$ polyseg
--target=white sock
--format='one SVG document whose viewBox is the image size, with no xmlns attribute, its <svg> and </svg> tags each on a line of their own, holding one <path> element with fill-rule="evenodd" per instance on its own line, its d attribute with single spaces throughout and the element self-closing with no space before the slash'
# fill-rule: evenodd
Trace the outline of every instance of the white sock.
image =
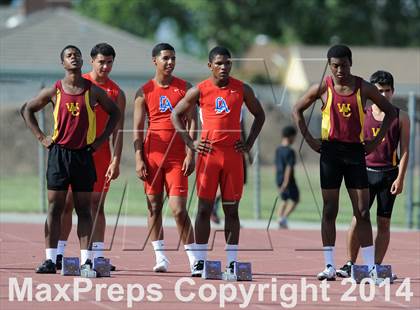
<svg viewBox="0 0 420 310">
<path fill-rule="evenodd" d="M 59 240 L 58 242 L 57 251 L 57 255 L 61 255 L 64 256 L 66 244 L 67 244 L 67 240 Z"/>
<path fill-rule="evenodd" d="M 91 258 L 91 253 L 92 255 L 91 251 L 90 251 L 86 249 L 81 249 L 81 257 L 80 255 L 81 259 L 81 265 L 85 264 L 86 260 Z"/>
<path fill-rule="evenodd" d="M 208 244 L 197 244 L 196 242 L 195 247 L 195 259 L 196 261 L 203 260 L 203 261 L 207 260 L 207 252 Z"/>
<path fill-rule="evenodd" d="M 374 245 L 366 247 L 361 247 L 361 253 L 363 258 L 364 264 L 368 266 L 370 272 L 370 270 L 372 270 L 375 265 L 374 262 Z"/>
<path fill-rule="evenodd" d="M 227 266 L 229 266 L 232 261 L 237 261 L 237 257 L 238 245 L 236 244 L 226 244 L 225 251 L 226 251 L 227 261 Z"/>
<path fill-rule="evenodd" d="M 195 254 L 196 254 L 194 250 L 195 250 L 195 243 L 190 243 L 192 244 L 186 244 L 185 243 L 184 248 L 188 257 L 190 266 L 193 266 L 195 262 Z"/>
<path fill-rule="evenodd" d="M 92 244 L 92 248 L 93 258 L 102 257 L 104 257 L 103 251 L 104 247 L 104 242 L 93 242 Z"/>
<path fill-rule="evenodd" d="M 166 257 L 164 251 L 164 240 L 155 240 L 157 241 L 152 241 L 152 245 L 154 249 L 156 261 L 156 263 L 158 263 L 162 260 L 167 258 Z"/>
<path fill-rule="evenodd" d="M 324 251 L 323 250 L 324 255 L 325 265 L 330 265 L 334 268 L 336 268 L 334 260 L 335 252 L 335 247 L 333 246 L 325 246 L 323 247 Z"/>
<path fill-rule="evenodd" d="M 51 259 L 54 264 L 56 263 L 57 248 L 47 248 L 48 249 L 45 249 L 46 257 L 47 261 L 49 259 Z"/>
</svg>

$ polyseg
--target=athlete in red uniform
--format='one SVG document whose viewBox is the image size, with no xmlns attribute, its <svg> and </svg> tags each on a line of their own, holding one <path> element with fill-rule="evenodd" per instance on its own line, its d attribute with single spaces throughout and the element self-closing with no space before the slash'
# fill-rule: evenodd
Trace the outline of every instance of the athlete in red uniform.
<svg viewBox="0 0 420 310">
<path fill-rule="evenodd" d="M 104 91 L 82 77 L 81 70 L 83 62 L 80 50 L 74 46 L 66 46 L 61 53 L 61 60 L 66 73 L 64 79 L 57 81 L 53 87 L 41 90 L 40 94 L 22 107 L 22 114 L 27 125 L 42 144 L 49 149 L 47 176 L 49 207 L 45 228 L 46 259 L 37 269 L 37 273 L 56 273 L 56 257 L 57 245 L 60 233 L 60 219 L 64 207 L 69 185 L 73 188 L 74 204 L 78 218 L 78 235 L 80 240 L 81 254 L 81 261 L 84 266 L 90 265 L 88 245 L 92 227 L 92 221 L 90 209 L 91 194 L 96 177 L 92 154 L 97 149 L 107 140 L 117 124 L 120 114 L 119 110 Z M 54 100 L 55 101 L 54 110 L 54 131 L 52 137 L 48 137 L 40 130 L 34 114 Z M 96 136 L 96 121 L 93 109 L 97 102 L 109 115 L 109 119 L 104 130 L 101 135 Z"/>
<path fill-rule="evenodd" d="M 367 173 L 368 177 L 370 198 L 369 203 L 371 208 L 375 199 L 377 200 L 377 235 L 375 241 L 375 264 L 381 264 L 387 251 L 390 239 L 390 224 L 393 207 L 396 195 L 402 192 L 404 178 L 407 170 L 409 149 L 409 136 L 410 124 L 408 116 L 405 112 L 396 108 L 398 117 L 394 119 L 384 138 L 375 150 L 366 156 Z M 360 245 L 355 231 L 357 222 L 354 216 L 348 234 L 347 246 L 348 254 L 348 261 L 341 269 L 337 270 L 337 275 L 341 277 L 349 277 L 351 272 L 351 267 L 356 261 Z M 375 103 L 367 109 L 364 125 L 364 136 L 367 141 L 374 139 L 378 132 L 382 124 L 384 114 Z M 394 79 L 390 72 L 383 71 L 377 71 L 370 78 L 370 82 L 377 87 L 379 91 L 387 100 L 391 101 L 394 93 Z M 398 146 L 400 146 L 400 161 L 397 155 Z"/>
<path fill-rule="evenodd" d="M 118 133 L 123 128 L 124 120 L 124 114 L 126 101 L 124 92 L 120 89 L 118 85 L 109 78 L 115 57 L 115 51 L 112 46 L 106 43 L 99 43 L 94 46 L 91 51 L 91 57 L 92 71 L 83 75 L 83 77 L 104 90 L 107 94 L 119 107 L 121 114 L 121 118 L 114 130 L 112 137 L 112 142 L 114 149 L 112 160 L 109 139 L 98 149 L 93 153 L 93 157 L 96 170 L 97 180 L 94 185 L 93 192 L 91 198 L 91 209 L 93 220 L 98 214 L 92 237 L 92 246 L 94 258 L 99 257 L 103 257 L 104 242 L 104 238 L 106 223 L 104 211 L 104 203 L 109 187 L 110 180 L 118 178 L 119 172 L 119 167 L 123 142 L 123 135 Z M 61 269 L 61 263 L 68 237 L 72 227 L 73 198 L 70 191 L 66 200 L 66 207 L 62 215 L 60 238 L 58 242 L 57 253 L 57 269 Z M 99 137 L 103 132 L 109 117 L 100 105 L 96 105 L 94 110 L 96 118 L 96 133 Z M 116 270 L 113 265 L 111 270 Z"/>
<path fill-rule="evenodd" d="M 334 280 L 336 276 L 336 270 L 334 259 L 335 241 L 336 237 L 335 222 L 338 211 L 339 192 L 343 176 L 353 207 L 353 212 L 357 220 L 357 231 L 362 249 L 363 258 L 373 277 L 377 274 L 374 268 L 374 250 L 372 236 L 372 230 L 369 213 L 369 193 L 364 154 L 371 152 L 379 143 L 387 132 L 391 121 L 395 116 L 395 111 L 387 99 L 382 96 L 374 86 L 358 77 L 351 74 L 352 56 L 351 51 L 347 46 L 337 45 L 330 48 L 327 54 L 328 61 L 332 74 L 322 81 L 320 85 L 314 85 L 307 92 L 295 105 L 293 113 L 296 122 L 309 146 L 314 150 L 321 153 L 320 164 L 321 184 L 323 200 L 323 211 L 321 231 L 324 248 L 325 270 L 318 274 L 318 279 Z M 363 127 L 365 112 L 366 99 L 370 99 L 384 111 L 385 115 L 383 123 L 377 136 L 364 144 Z M 321 141 L 314 138 L 308 130 L 303 114 L 318 98 L 323 101 L 322 116 Z"/>
<path fill-rule="evenodd" d="M 168 260 L 164 253 L 164 240 L 162 225 L 162 211 L 165 187 L 169 200 L 169 205 L 174 215 L 178 230 L 188 256 L 191 269 L 194 262 L 194 237 L 190 220 L 186 207 L 188 191 L 188 176 L 194 171 L 195 161 L 191 151 L 187 150 L 182 138 L 177 134 L 170 119 L 173 109 L 184 96 L 187 90 L 191 85 L 187 82 L 172 75 L 175 65 L 175 49 L 167 43 L 160 43 L 155 46 L 152 52 L 153 62 L 156 68 L 155 77 L 140 88 L 136 93 L 134 112 L 134 138 L 136 166 L 136 172 L 139 178 L 144 181 L 144 186 L 149 210 L 148 223 L 151 238 L 156 257 L 156 264 L 153 269 L 156 272 L 166 272 L 168 268 Z M 193 117 L 186 117 L 191 136 L 194 132 L 195 124 Z M 146 115 L 148 119 L 148 127 L 146 137 L 144 141 L 144 126 Z"/>
<path fill-rule="evenodd" d="M 227 259 L 227 268 L 232 270 L 237 257 L 240 226 L 238 208 L 243 188 L 243 161 L 241 153 L 250 151 L 265 121 L 265 115 L 260 103 L 255 97 L 252 89 L 246 84 L 229 76 L 231 68 L 231 54 L 225 47 L 215 47 L 210 51 L 208 66 L 212 73 L 210 77 L 189 90 L 186 95 L 177 106 L 172 114 L 172 120 L 176 129 L 191 150 L 199 152 L 197 162 L 197 180 L 198 210 L 195 225 L 196 255 L 196 261 L 193 272 L 193 276 L 201 275 L 207 254 L 208 241 L 210 232 L 210 219 L 217 189 L 220 185 L 223 207 L 225 215 L 225 232 Z M 198 103 L 201 110 L 202 118 L 202 130 L 200 142 L 194 142 L 186 132 L 182 117 Z M 254 117 L 253 123 L 247 141 L 241 141 L 240 115 L 243 102 Z"/>
</svg>

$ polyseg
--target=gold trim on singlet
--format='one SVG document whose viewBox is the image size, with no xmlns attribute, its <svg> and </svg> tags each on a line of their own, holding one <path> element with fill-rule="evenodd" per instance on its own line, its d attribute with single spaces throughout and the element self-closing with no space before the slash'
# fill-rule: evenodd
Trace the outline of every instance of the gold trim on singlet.
<svg viewBox="0 0 420 310">
<path fill-rule="evenodd" d="M 325 107 L 322 111 L 322 121 L 321 134 L 322 140 L 328 140 L 331 128 L 330 115 L 331 111 L 332 97 L 333 97 L 331 88 L 329 87 L 328 86 L 327 102 Z"/>
<path fill-rule="evenodd" d="M 96 115 L 92 108 L 90 104 L 90 90 L 85 91 L 85 103 L 86 109 L 88 116 L 88 124 L 87 139 L 86 143 L 88 145 L 92 144 L 95 140 L 96 136 Z"/>
<path fill-rule="evenodd" d="M 397 150 L 394 150 L 392 158 L 392 164 L 393 166 L 397 166 Z"/>
<path fill-rule="evenodd" d="M 52 139 L 52 140 L 54 143 L 57 138 L 59 133 L 58 128 L 59 123 L 58 120 L 59 109 L 61 102 L 61 93 L 60 89 L 57 88 L 56 91 L 56 104 L 55 104 L 53 113 L 54 119 L 54 129 Z"/>
<path fill-rule="evenodd" d="M 361 97 L 361 88 L 359 88 L 356 95 L 357 103 L 358 107 L 359 117 L 361 127 L 360 128 L 360 142 L 363 142 L 364 140 L 364 129 L 363 131 L 364 126 L 364 122 L 365 114 Z"/>
</svg>

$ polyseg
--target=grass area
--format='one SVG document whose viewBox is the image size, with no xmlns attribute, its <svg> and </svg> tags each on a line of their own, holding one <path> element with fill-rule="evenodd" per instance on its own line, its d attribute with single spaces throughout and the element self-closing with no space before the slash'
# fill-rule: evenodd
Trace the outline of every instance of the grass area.
<svg viewBox="0 0 420 310">
<path fill-rule="evenodd" d="M 38 178 L 34 176 L 22 176 L 6 177 L 2 176 L 0 180 L 0 212 L 40 212 L 40 204 Z M 113 182 L 107 198 L 106 207 L 106 213 L 116 214 L 120 203 L 124 181 L 128 181 L 126 197 L 121 211 L 130 215 L 146 215 L 147 210 L 144 195 L 143 186 L 135 176 L 134 171 L 129 172 L 123 172 L 119 179 Z M 301 166 L 297 166 L 296 175 L 301 194 L 301 201 L 290 220 L 320 222 L 320 217 L 308 181 Z M 277 192 L 274 181 L 274 171 L 272 167 L 262 167 L 261 172 L 261 210 L 262 218 L 269 219 L 275 197 Z M 249 168 L 249 182 L 246 186 L 240 208 L 241 218 L 253 219 L 255 215 L 254 204 L 254 181 L 252 168 Z M 343 184 L 340 199 L 340 208 L 337 223 L 348 223 L 351 218 L 352 210 L 348 196 Z M 392 222 L 396 226 L 405 226 L 405 193 L 396 198 Z M 322 211 L 322 202 L 319 181 L 319 174 L 318 167 L 314 166 L 308 168 L 311 182 L 320 211 Z M 195 214 L 197 199 L 194 192 L 191 204 L 190 214 Z M 193 186 L 194 177 L 190 177 L 190 193 Z M 372 218 L 375 223 L 376 207 L 372 213 Z M 169 212 L 166 207 L 164 212 Z"/>
</svg>

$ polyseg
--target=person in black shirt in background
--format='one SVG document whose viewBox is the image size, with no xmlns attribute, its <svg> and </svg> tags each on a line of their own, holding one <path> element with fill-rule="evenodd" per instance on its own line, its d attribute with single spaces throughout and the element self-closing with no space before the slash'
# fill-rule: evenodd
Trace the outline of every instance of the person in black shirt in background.
<svg viewBox="0 0 420 310">
<path fill-rule="evenodd" d="M 275 154 L 276 176 L 276 181 L 279 193 L 283 203 L 279 210 L 279 228 L 288 229 L 288 217 L 295 209 L 299 201 L 299 191 L 294 176 L 294 166 L 296 162 L 296 158 L 294 150 L 291 147 L 296 137 L 297 132 L 294 126 L 285 126 L 282 131 L 282 136 L 281 145 L 276 150 Z"/>
</svg>

